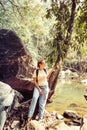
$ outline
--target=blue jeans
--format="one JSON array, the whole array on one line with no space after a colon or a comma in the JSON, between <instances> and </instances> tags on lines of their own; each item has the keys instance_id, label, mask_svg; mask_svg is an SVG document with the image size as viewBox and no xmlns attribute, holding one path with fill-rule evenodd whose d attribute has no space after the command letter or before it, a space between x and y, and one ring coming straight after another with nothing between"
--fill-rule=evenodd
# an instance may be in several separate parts
<instances>
[{"instance_id":1,"label":"blue jeans","mask_svg":"<svg viewBox=\"0 0 87 130\"><path fill-rule=\"evenodd\" d=\"M42 94L41 95L36 87L34 88L33 97L29 108L28 117L29 118L30 117L31 119L34 113L35 109L35 108L39 97L39 111L38 120L42 120L43 116L46 103L48 97L49 89L48 85L44 85L46 86L40 86L41 90L42 90Z\"/></svg>"}]
</instances>

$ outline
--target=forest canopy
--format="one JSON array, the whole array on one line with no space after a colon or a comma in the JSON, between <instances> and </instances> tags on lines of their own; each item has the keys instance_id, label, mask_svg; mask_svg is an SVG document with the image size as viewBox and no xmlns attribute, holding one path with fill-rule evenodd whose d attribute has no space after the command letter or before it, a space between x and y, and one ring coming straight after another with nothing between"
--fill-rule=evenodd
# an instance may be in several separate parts
<instances>
[{"instance_id":1,"label":"forest canopy","mask_svg":"<svg viewBox=\"0 0 87 130\"><path fill-rule=\"evenodd\" d=\"M87 1L85 0L50 0L50 2L47 0L0 0L0 28L3 28L12 30L16 32L22 40L24 44L29 51L29 52L32 56L33 57L38 60L39 59L45 58L49 63L49 65L61 59L63 59L69 54L72 59L75 58L79 60L86 59L87 57L87 6ZM72 4L76 5L75 10L72 8ZM73 22L70 21L71 18L71 21L73 16ZM75 56L75 57L72 56L76 55Z\"/></svg>"}]
</instances>

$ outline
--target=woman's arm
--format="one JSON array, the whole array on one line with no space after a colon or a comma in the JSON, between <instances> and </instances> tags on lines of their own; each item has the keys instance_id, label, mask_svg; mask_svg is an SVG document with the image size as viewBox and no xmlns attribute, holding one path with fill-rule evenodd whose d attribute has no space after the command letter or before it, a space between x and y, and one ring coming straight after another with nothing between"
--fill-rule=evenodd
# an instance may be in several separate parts
<instances>
[{"instance_id":1,"label":"woman's arm","mask_svg":"<svg viewBox=\"0 0 87 130\"><path fill-rule=\"evenodd\" d=\"M51 75L55 70L53 67L48 74L47 77L47 79L49 79Z\"/></svg>"}]
</instances>

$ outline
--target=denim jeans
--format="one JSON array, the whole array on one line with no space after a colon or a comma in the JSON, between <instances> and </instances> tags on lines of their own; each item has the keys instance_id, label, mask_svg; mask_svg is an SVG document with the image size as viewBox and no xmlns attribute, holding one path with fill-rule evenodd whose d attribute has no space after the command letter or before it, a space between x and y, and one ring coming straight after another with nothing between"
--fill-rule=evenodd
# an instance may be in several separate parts
<instances>
[{"instance_id":1,"label":"denim jeans","mask_svg":"<svg viewBox=\"0 0 87 130\"><path fill-rule=\"evenodd\" d=\"M34 88L33 97L29 108L28 117L29 118L30 117L31 119L34 113L35 109L35 108L39 97L39 111L38 120L42 120L43 116L46 103L48 97L49 89L48 85L44 85L46 86L40 86L41 90L42 90L42 94L41 95L36 87Z\"/></svg>"}]
</instances>

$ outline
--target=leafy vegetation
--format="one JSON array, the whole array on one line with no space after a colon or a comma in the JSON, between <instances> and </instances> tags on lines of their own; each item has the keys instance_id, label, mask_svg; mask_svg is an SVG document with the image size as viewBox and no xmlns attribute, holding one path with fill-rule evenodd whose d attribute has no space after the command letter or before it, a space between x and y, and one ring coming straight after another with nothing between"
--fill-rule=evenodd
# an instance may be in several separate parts
<instances>
[{"instance_id":1,"label":"leafy vegetation","mask_svg":"<svg viewBox=\"0 0 87 130\"><path fill-rule=\"evenodd\" d=\"M49 65L53 63L53 64L58 63L62 58L62 60L69 54L70 56L70 50L72 50L72 55L76 54L74 58L78 59L79 60L86 59L87 57L87 6L87 1L85 0L57 0L53 0L49 2L46 0L0 0L0 27L3 28L14 30L19 36L22 40L24 45L29 51L32 56L36 59L40 59L45 58L49 63ZM76 4L76 10L74 10L72 4ZM73 20L72 22L72 18L73 16Z\"/></svg>"},{"instance_id":2,"label":"leafy vegetation","mask_svg":"<svg viewBox=\"0 0 87 130\"><path fill-rule=\"evenodd\" d=\"M22 40L24 44L30 52L32 55L34 57L38 59L38 58L42 58L41 56L45 57L44 56L44 54L46 55L49 49L50 48L46 46L45 43L51 39L53 38L50 35L50 31L51 31L53 26L55 22L55 18L52 14L51 18L47 19L46 16L47 10L50 6L50 3L46 4L48 3L41 2L34 0L30 1L26 0L3 0L3 1L1 0L0 5L0 22L1 28L4 28L14 30L19 36ZM43 51L45 52L47 52L43 54Z\"/></svg>"}]
</instances>

